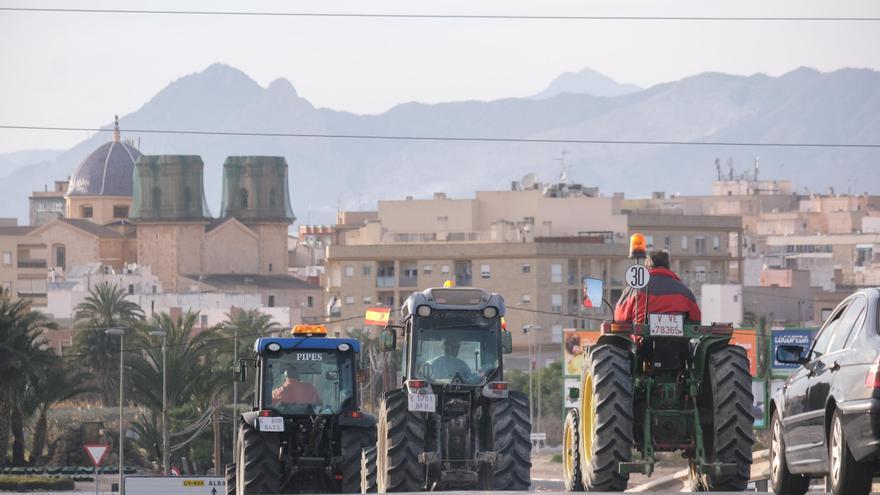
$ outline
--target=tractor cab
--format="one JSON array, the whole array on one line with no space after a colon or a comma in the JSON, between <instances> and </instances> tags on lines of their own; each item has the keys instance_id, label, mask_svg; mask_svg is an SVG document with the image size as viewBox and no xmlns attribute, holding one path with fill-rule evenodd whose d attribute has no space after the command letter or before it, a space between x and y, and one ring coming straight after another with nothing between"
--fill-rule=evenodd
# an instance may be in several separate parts
<instances>
[{"instance_id":1,"label":"tractor cab","mask_svg":"<svg viewBox=\"0 0 880 495\"><path fill-rule=\"evenodd\" d=\"M481 289L445 287L417 292L408 297L401 310L404 326L404 379L436 386L445 385L482 386L493 380L501 380L503 375L501 354L511 352L512 340L503 323L504 303L502 296Z\"/></svg>"},{"instance_id":2,"label":"tractor cab","mask_svg":"<svg viewBox=\"0 0 880 495\"><path fill-rule=\"evenodd\" d=\"M292 332L293 337L283 338L260 338L254 343L258 369L256 386L259 410L270 410L282 415L333 415L356 409L356 356L360 349L360 343L353 339L326 338L326 329L321 326L297 325Z\"/></svg>"}]
</instances>

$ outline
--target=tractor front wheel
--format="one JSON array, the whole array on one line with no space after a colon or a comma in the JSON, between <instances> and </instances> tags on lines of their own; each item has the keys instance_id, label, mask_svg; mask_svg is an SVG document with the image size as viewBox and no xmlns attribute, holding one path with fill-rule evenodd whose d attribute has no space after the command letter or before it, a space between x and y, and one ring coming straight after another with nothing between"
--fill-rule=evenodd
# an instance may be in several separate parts
<instances>
[{"instance_id":1,"label":"tractor front wheel","mask_svg":"<svg viewBox=\"0 0 880 495\"><path fill-rule=\"evenodd\" d=\"M281 491L282 473L282 466L279 461L280 445L280 436L275 433L261 433L245 422L240 426L237 449L238 457L236 465L236 470L237 495L277 494Z\"/></svg>"},{"instance_id":2,"label":"tractor front wheel","mask_svg":"<svg viewBox=\"0 0 880 495\"><path fill-rule=\"evenodd\" d=\"M376 439L376 434L374 429L366 428L347 428L341 431L341 449L342 459L341 472L342 476L341 485L341 493L360 493L362 489L361 484L362 477L361 468L362 451L364 448L375 447Z\"/></svg>"},{"instance_id":3,"label":"tractor front wheel","mask_svg":"<svg viewBox=\"0 0 880 495\"><path fill-rule=\"evenodd\" d=\"M704 429L704 445L709 462L730 463L736 465L736 472L731 474L703 474L703 483L709 491L742 491L746 489L750 476L754 438L753 427L754 419L751 411L753 399L748 359L744 349L736 345L728 345L712 353L708 364L710 368L706 371L708 388L704 386L704 401L711 401L711 410L712 424Z\"/></svg>"},{"instance_id":4,"label":"tractor front wheel","mask_svg":"<svg viewBox=\"0 0 880 495\"><path fill-rule=\"evenodd\" d=\"M377 488L380 493L422 491L425 483L425 470L418 458L423 451L426 434L426 423L421 414L409 411L407 395L403 390L397 390L388 394L382 402L380 408L377 449Z\"/></svg>"},{"instance_id":5,"label":"tractor front wheel","mask_svg":"<svg viewBox=\"0 0 880 495\"><path fill-rule=\"evenodd\" d=\"M506 491L527 491L531 484L530 472L531 468L531 425L529 419L529 399L524 393L517 391L510 391L507 400L496 400L492 401L491 418L493 431L494 449L499 455L494 468L494 489Z\"/></svg>"},{"instance_id":6,"label":"tractor front wheel","mask_svg":"<svg viewBox=\"0 0 880 495\"><path fill-rule=\"evenodd\" d=\"M563 439L563 468L564 487L566 491L583 491L583 486L581 476L581 471L579 451L578 446L580 442L579 427L579 420L577 409L569 409L564 422Z\"/></svg>"},{"instance_id":7,"label":"tractor front wheel","mask_svg":"<svg viewBox=\"0 0 880 495\"><path fill-rule=\"evenodd\" d=\"M630 475L619 473L619 464L631 461L633 444L633 379L631 369L630 353L618 347L605 344L595 346L589 350L585 365L581 389L583 394L579 413L580 425L579 457L583 490L591 491L623 492L627 486Z\"/></svg>"}]
</instances>

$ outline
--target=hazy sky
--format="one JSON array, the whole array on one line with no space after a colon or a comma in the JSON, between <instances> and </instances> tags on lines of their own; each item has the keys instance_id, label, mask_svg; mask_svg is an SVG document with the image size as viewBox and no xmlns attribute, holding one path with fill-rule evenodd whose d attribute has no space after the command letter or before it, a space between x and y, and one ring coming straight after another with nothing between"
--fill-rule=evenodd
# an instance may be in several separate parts
<instances>
[{"instance_id":1,"label":"hazy sky","mask_svg":"<svg viewBox=\"0 0 880 495\"><path fill-rule=\"evenodd\" d=\"M280 76L289 79L300 94L318 106L371 114L405 101L435 102L468 99L484 100L537 93L560 73L589 67L617 80L647 86L710 70L744 75L762 71L775 76L803 65L829 71L844 67L880 67L880 22L741 22L409 19L264 17L0 12L0 124L98 127L111 121L114 113L123 115L134 111L173 80L219 61L240 68L264 86ZM404 1L263 1L259 2L96 0L44 1L0 0L0 6L197 10L548 15L789 16L880 17L880 1L730 1L726 2L684 1L489 1L455 0L435 3ZM24 149L66 148L89 136L85 134L0 130L0 153Z\"/></svg>"}]
</instances>

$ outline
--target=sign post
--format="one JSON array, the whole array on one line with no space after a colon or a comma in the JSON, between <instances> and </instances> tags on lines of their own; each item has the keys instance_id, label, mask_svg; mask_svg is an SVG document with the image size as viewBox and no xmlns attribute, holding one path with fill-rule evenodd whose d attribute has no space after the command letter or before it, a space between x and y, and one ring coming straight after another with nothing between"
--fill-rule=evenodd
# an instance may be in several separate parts
<instances>
[{"instance_id":1,"label":"sign post","mask_svg":"<svg viewBox=\"0 0 880 495\"><path fill-rule=\"evenodd\" d=\"M108 445L104 444L83 444L84 449L94 465L95 473L95 483L96 495L99 493L99 468L108 450Z\"/></svg>"}]
</instances>

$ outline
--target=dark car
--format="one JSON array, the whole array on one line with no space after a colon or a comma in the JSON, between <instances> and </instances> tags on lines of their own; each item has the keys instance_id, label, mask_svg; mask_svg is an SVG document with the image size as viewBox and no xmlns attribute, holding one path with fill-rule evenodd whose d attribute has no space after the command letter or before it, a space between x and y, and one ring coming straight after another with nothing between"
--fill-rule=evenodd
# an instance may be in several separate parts
<instances>
[{"instance_id":1,"label":"dark car","mask_svg":"<svg viewBox=\"0 0 880 495\"><path fill-rule=\"evenodd\" d=\"M880 327L877 320L880 307L880 288L859 290L845 299L833 312L821 328L810 350L797 346L784 345L777 348L776 357L778 362L800 365L771 400L771 482L777 494L802 494L806 492L811 478L828 476L834 495L856 495L869 493L880 448Z\"/></svg>"}]
</instances>

